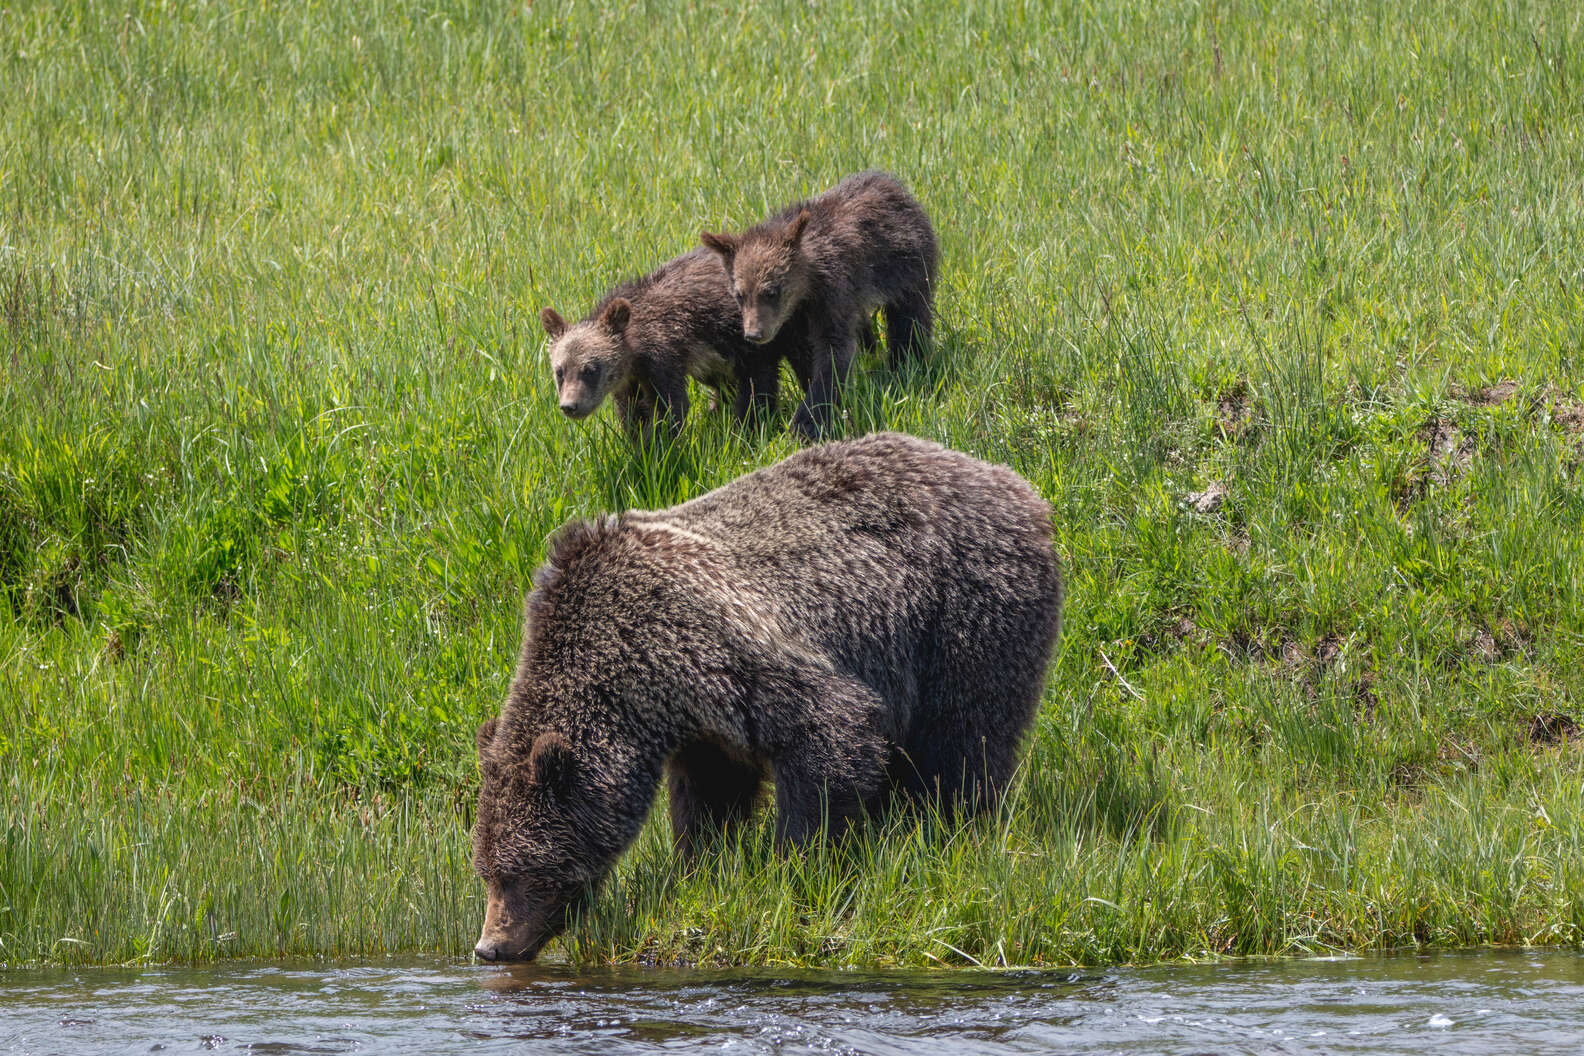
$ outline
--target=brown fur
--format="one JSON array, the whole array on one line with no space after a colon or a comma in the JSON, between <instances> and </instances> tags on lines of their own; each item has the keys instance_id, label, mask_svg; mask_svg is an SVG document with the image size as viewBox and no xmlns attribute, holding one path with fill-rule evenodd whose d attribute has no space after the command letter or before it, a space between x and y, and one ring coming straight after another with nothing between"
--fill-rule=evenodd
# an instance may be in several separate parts
<instances>
[{"instance_id":1,"label":"brown fur","mask_svg":"<svg viewBox=\"0 0 1584 1056\"><path fill-rule=\"evenodd\" d=\"M530 958L555 934L636 836L667 771L674 838L684 855L751 816L766 776L774 780L777 839L799 846L900 794L973 811L990 807L1006 787L1045 683L1045 670L1059 629L1062 589L1048 504L1015 473L914 438L882 434L810 448L680 506L569 524L557 535L527 603L524 636L515 677L501 714L479 730L481 789L474 837L476 865L488 888L489 906L477 951L484 960Z\"/></svg>"},{"instance_id":2,"label":"brown fur","mask_svg":"<svg viewBox=\"0 0 1584 1056\"><path fill-rule=\"evenodd\" d=\"M791 341L788 357L808 364L807 398L792 420L794 429L807 437L825 431L856 352L863 346L876 310L885 311L889 356L894 366L929 340L933 326L933 294L939 262L935 232L923 208L896 178L884 172L864 172L851 177L817 197L788 206L769 219L736 235L702 233L701 242L718 255L731 279L731 292L741 310L744 337L752 342Z\"/></svg>"},{"instance_id":3,"label":"brown fur","mask_svg":"<svg viewBox=\"0 0 1584 1056\"><path fill-rule=\"evenodd\" d=\"M727 280L710 252L696 249L610 291L582 321L568 325L552 307L541 311L541 322L551 340L550 357L561 411L575 420L589 416L609 395L616 400L623 422L634 435L646 434L656 418L665 419L673 430L685 419L689 406L687 379L691 377L723 394L735 391L733 406L739 420L757 409L774 409L785 342L757 344L743 338Z\"/></svg>"}]
</instances>

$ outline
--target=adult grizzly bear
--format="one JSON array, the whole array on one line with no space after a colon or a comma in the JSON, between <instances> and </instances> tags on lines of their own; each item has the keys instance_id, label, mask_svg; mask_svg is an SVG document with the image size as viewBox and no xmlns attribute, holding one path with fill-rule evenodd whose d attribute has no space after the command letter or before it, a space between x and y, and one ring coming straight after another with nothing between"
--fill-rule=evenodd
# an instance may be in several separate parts
<instances>
[{"instance_id":1,"label":"adult grizzly bear","mask_svg":"<svg viewBox=\"0 0 1584 1056\"><path fill-rule=\"evenodd\" d=\"M1059 625L1063 591L1048 504L1014 472L903 434L879 434L810 448L670 510L631 512L562 528L528 598L519 664L502 712L478 730L482 787L474 834L475 866L488 887L488 907L476 954L486 960L531 959L636 837L667 769L674 837L685 856L695 853L705 835L749 818L765 777L774 779L777 839L796 847L895 794L938 797L947 809L981 810L995 802L1014 770L1019 743L1037 707Z\"/></svg>"},{"instance_id":2,"label":"adult grizzly bear","mask_svg":"<svg viewBox=\"0 0 1584 1056\"><path fill-rule=\"evenodd\" d=\"M937 279L939 249L933 226L919 202L890 173L871 171L853 175L820 195L787 206L763 222L737 234L702 232L700 241L719 255L741 314L742 335L751 342L786 342L789 356L811 363L805 401L793 417L793 430L809 438L825 431L856 352L872 339L872 316L877 309L885 312L889 358L894 366L917 351L933 331L933 290Z\"/></svg>"}]
</instances>

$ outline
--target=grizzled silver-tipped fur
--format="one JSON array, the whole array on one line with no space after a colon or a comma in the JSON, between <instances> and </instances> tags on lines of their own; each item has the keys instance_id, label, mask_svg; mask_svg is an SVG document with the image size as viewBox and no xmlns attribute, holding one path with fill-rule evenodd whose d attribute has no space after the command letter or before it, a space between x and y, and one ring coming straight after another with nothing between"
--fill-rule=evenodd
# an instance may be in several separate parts
<instances>
[{"instance_id":1,"label":"grizzled silver-tipped fur","mask_svg":"<svg viewBox=\"0 0 1584 1056\"><path fill-rule=\"evenodd\" d=\"M938 799L947 810L985 810L1005 789L1039 700L1059 627L1063 592L1048 504L1014 472L906 435L881 434L810 448L680 506L568 524L557 536L528 601L517 672L502 711L478 731L482 782L474 834L475 864L488 889L488 911L476 953L488 960L533 958L636 836L667 771L674 838L683 855L751 815L766 779L774 780L777 839L799 846L895 796Z\"/></svg>"},{"instance_id":2,"label":"grizzled silver-tipped fur","mask_svg":"<svg viewBox=\"0 0 1584 1056\"><path fill-rule=\"evenodd\" d=\"M736 235L703 232L701 242L718 255L731 280L731 293L740 309L744 337L751 342L788 341L787 357L795 363L807 363L806 399L793 418L793 428L806 437L824 432L857 350L873 340L870 320L878 309L885 312L889 355L894 366L929 341L933 325L933 294L938 268L938 246L934 229L921 205L894 176L883 172L864 172L850 177L815 198L793 203L763 222Z\"/></svg>"}]
</instances>

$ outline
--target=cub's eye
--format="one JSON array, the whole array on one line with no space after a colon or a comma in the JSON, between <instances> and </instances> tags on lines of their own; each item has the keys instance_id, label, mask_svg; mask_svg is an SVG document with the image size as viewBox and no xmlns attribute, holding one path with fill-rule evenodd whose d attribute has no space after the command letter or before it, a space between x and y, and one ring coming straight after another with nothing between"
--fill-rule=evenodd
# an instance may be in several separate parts
<instances>
[{"instance_id":1,"label":"cub's eye","mask_svg":"<svg viewBox=\"0 0 1584 1056\"><path fill-rule=\"evenodd\" d=\"M591 383L596 380L599 374L599 368L595 365L591 364L583 367L580 373L582 380L586 383Z\"/></svg>"},{"instance_id":2,"label":"cub's eye","mask_svg":"<svg viewBox=\"0 0 1584 1056\"><path fill-rule=\"evenodd\" d=\"M559 366L554 369L554 376L558 385L562 383L564 375L564 368Z\"/></svg>"},{"instance_id":3,"label":"cub's eye","mask_svg":"<svg viewBox=\"0 0 1584 1056\"><path fill-rule=\"evenodd\" d=\"M739 289L733 291L733 295L738 304L742 304L745 298L743 292Z\"/></svg>"},{"instance_id":4,"label":"cub's eye","mask_svg":"<svg viewBox=\"0 0 1584 1056\"><path fill-rule=\"evenodd\" d=\"M772 302L776 301L779 295L779 289L772 287L761 290L761 300Z\"/></svg>"}]
</instances>

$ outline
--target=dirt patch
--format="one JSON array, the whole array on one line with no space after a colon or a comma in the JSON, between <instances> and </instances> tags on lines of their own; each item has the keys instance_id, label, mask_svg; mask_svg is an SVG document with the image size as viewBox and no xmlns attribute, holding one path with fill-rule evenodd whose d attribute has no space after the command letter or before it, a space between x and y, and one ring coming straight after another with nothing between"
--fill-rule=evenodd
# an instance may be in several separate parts
<instances>
[{"instance_id":1,"label":"dirt patch","mask_svg":"<svg viewBox=\"0 0 1584 1056\"><path fill-rule=\"evenodd\" d=\"M1578 739L1580 732L1579 724L1571 717L1555 712L1542 712L1533 716L1528 723L1527 736L1530 743L1539 746L1553 746Z\"/></svg>"},{"instance_id":2,"label":"dirt patch","mask_svg":"<svg viewBox=\"0 0 1584 1056\"><path fill-rule=\"evenodd\" d=\"M1249 434L1253 420L1253 403L1245 380L1240 380L1217 395L1216 418L1218 428L1224 438L1234 440L1242 440Z\"/></svg>"},{"instance_id":3,"label":"dirt patch","mask_svg":"<svg viewBox=\"0 0 1584 1056\"><path fill-rule=\"evenodd\" d=\"M1417 763L1405 763L1398 763L1390 772L1388 779L1392 785L1405 790L1414 791L1420 790L1428 777L1428 770L1424 765Z\"/></svg>"},{"instance_id":4,"label":"dirt patch","mask_svg":"<svg viewBox=\"0 0 1584 1056\"><path fill-rule=\"evenodd\" d=\"M1247 662L1262 662L1270 656L1271 651L1263 634L1253 631L1238 631L1217 640L1216 648L1231 659Z\"/></svg>"},{"instance_id":5,"label":"dirt patch","mask_svg":"<svg viewBox=\"0 0 1584 1056\"><path fill-rule=\"evenodd\" d=\"M1484 664L1496 664L1517 656L1526 655L1532 639L1527 629L1510 619L1503 619L1490 624L1460 631L1457 638L1458 646L1454 654L1448 658L1448 666L1455 666L1463 661Z\"/></svg>"},{"instance_id":6,"label":"dirt patch","mask_svg":"<svg viewBox=\"0 0 1584 1056\"><path fill-rule=\"evenodd\" d=\"M1574 436L1584 435L1584 403L1574 400L1568 400L1557 405L1554 414L1555 421L1559 423L1568 434Z\"/></svg>"},{"instance_id":7,"label":"dirt patch","mask_svg":"<svg viewBox=\"0 0 1584 1056\"><path fill-rule=\"evenodd\" d=\"M1355 712L1361 721L1366 723L1373 722L1378 712L1378 698L1373 688L1376 678L1373 671L1365 671L1353 684L1351 693Z\"/></svg>"},{"instance_id":8,"label":"dirt patch","mask_svg":"<svg viewBox=\"0 0 1584 1056\"><path fill-rule=\"evenodd\" d=\"M1477 772L1481 766L1481 755L1473 741L1459 741L1452 739L1447 739L1438 746L1436 758L1443 772Z\"/></svg>"},{"instance_id":9,"label":"dirt patch","mask_svg":"<svg viewBox=\"0 0 1584 1056\"><path fill-rule=\"evenodd\" d=\"M1201 628L1188 616L1183 615L1177 617L1167 630L1167 636L1180 643L1198 646L1208 646L1212 640L1210 634Z\"/></svg>"},{"instance_id":10,"label":"dirt patch","mask_svg":"<svg viewBox=\"0 0 1584 1056\"><path fill-rule=\"evenodd\" d=\"M1501 659L1501 651L1493 634L1487 629L1482 628L1476 635L1472 646L1475 656L1484 663L1495 663Z\"/></svg>"},{"instance_id":11,"label":"dirt patch","mask_svg":"<svg viewBox=\"0 0 1584 1056\"><path fill-rule=\"evenodd\" d=\"M1467 403L1479 406L1496 406L1507 402L1517 395L1519 387L1516 381L1508 379L1491 386L1471 389L1454 386L1452 392L1453 396Z\"/></svg>"},{"instance_id":12,"label":"dirt patch","mask_svg":"<svg viewBox=\"0 0 1584 1056\"><path fill-rule=\"evenodd\" d=\"M1475 438L1463 432L1447 418L1436 418L1424 428L1423 434L1427 448L1427 478L1430 483L1440 487L1446 487L1470 467L1476 448Z\"/></svg>"},{"instance_id":13,"label":"dirt patch","mask_svg":"<svg viewBox=\"0 0 1584 1056\"><path fill-rule=\"evenodd\" d=\"M1183 502L1194 511L1201 514L1211 514L1220 509L1225 503L1230 491L1229 485L1221 481L1213 481L1203 491L1187 493L1183 498Z\"/></svg>"}]
</instances>

